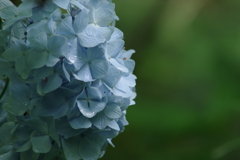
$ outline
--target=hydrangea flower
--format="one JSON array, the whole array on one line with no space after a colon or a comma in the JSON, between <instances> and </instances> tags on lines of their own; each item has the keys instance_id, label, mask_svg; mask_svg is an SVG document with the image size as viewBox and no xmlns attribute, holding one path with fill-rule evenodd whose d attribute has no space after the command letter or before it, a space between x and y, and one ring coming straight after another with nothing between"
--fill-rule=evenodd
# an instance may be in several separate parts
<instances>
[{"instance_id":1,"label":"hydrangea flower","mask_svg":"<svg viewBox=\"0 0 240 160\"><path fill-rule=\"evenodd\" d=\"M126 109L131 105L135 104L134 99L136 95L135 91L136 77L133 73L135 62L130 58L135 50L124 50L123 33L115 27L115 22L118 18L114 10L116 6L109 0L22 0L22 4L17 7L8 0L0 0L0 16L1 20L0 31L0 149L0 160L52 160L56 159L69 160L97 160L103 156L109 143L113 147L112 139L122 132L128 123L126 119Z\"/></svg>"}]
</instances>

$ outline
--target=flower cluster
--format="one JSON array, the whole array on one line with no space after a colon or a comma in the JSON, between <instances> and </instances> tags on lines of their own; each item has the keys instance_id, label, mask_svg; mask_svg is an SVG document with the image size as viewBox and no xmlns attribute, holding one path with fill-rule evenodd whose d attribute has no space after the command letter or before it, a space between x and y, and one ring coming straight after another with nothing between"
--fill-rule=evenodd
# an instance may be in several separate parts
<instances>
[{"instance_id":1,"label":"flower cluster","mask_svg":"<svg viewBox=\"0 0 240 160\"><path fill-rule=\"evenodd\" d=\"M124 130L124 126L128 124L125 117L127 107L134 104L136 77L133 73L135 62L130 59L135 50L124 50L123 33L115 27L115 22L118 18L114 10L116 6L109 0L22 0L22 4L16 7L8 0L0 0L0 7L1 26L0 35L0 133L0 154L1 160L7 160L11 159L18 160L51 160L55 159L80 160L95 160L102 157L108 144L113 145L111 140Z\"/></svg>"}]
</instances>

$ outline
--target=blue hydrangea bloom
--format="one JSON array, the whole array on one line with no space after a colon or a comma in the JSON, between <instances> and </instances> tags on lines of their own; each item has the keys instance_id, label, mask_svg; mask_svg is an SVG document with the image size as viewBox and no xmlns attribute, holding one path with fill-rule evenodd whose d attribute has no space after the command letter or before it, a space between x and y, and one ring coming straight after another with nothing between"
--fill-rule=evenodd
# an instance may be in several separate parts
<instances>
[{"instance_id":1,"label":"blue hydrangea bloom","mask_svg":"<svg viewBox=\"0 0 240 160\"><path fill-rule=\"evenodd\" d=\"M34 160L51 160L55 159L70 160L97 160L103 156L109 143L113 147L112 139L122 132L128 123L126 119L126 109L131 105L135 104L134 99L136 95L135 91L136 77L133 73L135 62L130 58L135 50L124 50L123 33L115 25L115 21L119 19L115 12L115 5L109 0L22 0L22 4L17 7L9 0L0 0L0 15L1 21L0 32L0 151L1 160L29 160L30 156Z\"/></svg>"}]
</instances>

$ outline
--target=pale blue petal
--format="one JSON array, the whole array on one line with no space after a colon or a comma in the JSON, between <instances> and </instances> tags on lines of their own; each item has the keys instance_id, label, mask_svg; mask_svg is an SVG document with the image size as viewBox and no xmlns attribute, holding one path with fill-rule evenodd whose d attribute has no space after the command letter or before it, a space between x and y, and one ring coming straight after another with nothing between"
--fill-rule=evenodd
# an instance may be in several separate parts
<instances>
[{"instance_id":1,"label":"pale blue petal","mask_svg":"<svg viewBox=\"0 0 240 160\"><path fill-rule=\"evenodd\" d=\"M117 105L121 106L123 102L123 98L119 96L110 95L109 97L108 95L108 104L114 103L115 104L119 104Z\"/></svg>"},{"instance_id":2,"label":"pale blue petal","mask_svg":"<svg viewBox=\"0 0 240 160\"><path fill-rule=\"evenodd\" d=\"M70 125L75 129L90 128L92 124L90 120L87 118L83 116L79 115L79 116L72 118L69 120Z\"/></svg>"},{"instance_id":3,"label":"pale blue petal","mask_svg":"<svg viewBox=\"0 0 240 160\"><path fill-rule=\"evenodd\" d=\"M47 68L48 67L52 67L56 65L56 64L60 59L52 55L48 55L48 57L46 63Z\"/></svg>"},{"instance_id":4,"label":"pale blue petal","mask_svg":"<svg viewBox=\"0 0 240 160\"><path fill-rule=\"evenodd\" d=\"M102 97L101 93L98 88L89 86L90 87L87 87L85 91L89 98L91 99L98 100L102 99Z\"/></svg>"},{"instance_id":5,"label":"pale blue petal","mask_svg":"<svg viewBox=\"0 0 240 160\"><path fill-rule=\"evenodd\" d=\"M113 21L114 17L113 12L111 10L102 8L98 8L100 9L95 10L95 20L94 18L95 23L99 25L100 26L107 26Z\"/></svg>"},{"instance_id":6,"label":"pale blue petal","mask_svg":"<svg viewBox=\"0 0 240 160\"><path fill-rule=\"evenodd\" d=\"M53 2L54 3L58 6L64 9L68 9L69 4L69 0L52 0Z\"/></svg>"},{"instance_id":7,"label":"pale blue petal","mask_svg":"<svg viewBox=\"0 0 240 160\"><path fill-rule=\"evenodd\" d=\"M99 47L93 47L95 48L91 48L87 49L87 53L86 57L87 55L87 60L100 59L104 59L105 60L104 56L104 52L103 48Z\"/></svg>"},{"instance_id":8,"label":"pale blue petal","mask_svg":"<svg viewBox=\"0 0 240 160\"><path fill-rule=\"evenodd\" d=\"M23 53L27 52L29 48L28 47L26 43L24 41L20 40L17 40L14 42L15 44L19 49L19 51L20 49L22 53ZM23 30L22 29L22 31L23 31ZM21 34L22 34L22 33L21 32Z\"/></svg>"},{"instance_id":9,"label":"pale blue petal","mask_svg":"<svg viewBox=\"0 0 240 160\"><path fill-rule=\"evenodd\" d=\"M7 29L17 21L17 19L9 19L5 21L2 26L2 29L5 30Z\"/></svg>"},{"instance_id":10,"label":"pale blue petal","mask_svg":"<svg viewBox=\"0 0 240 160\"><path fill-rule=\"evenodd\" d=\"M93 8L97 8L102 4L103 0L88 0L88 3L87 3L89 7ZM83 1L84 1L85 0L83 0Z\"/></svg>"},{"instance_id":11,"label":"pale blue petal","mask_svg":"<svg viewBox=\"0 0 240 160\"><path fill-rule=\"evenodd\" d=\"M89 10L87 8L78 1L76 0L71 0L70 3L76 6L80 9L82 10L86 9Z\"/></svg>"},{"instance_id":12,"label":"pale blue petal","mask_svg":"<svg viewBox=\"0 0 240 160\"><path fill-rule=\"evenodd\" d=\"M57 25L58 25L56 21L52 20L54 19L52 18L51 17L47 24L47 26L49 34L54 34L57 29Z\"/></svg>"},{"instance_id":13,"label":"pale blue petal","mask_svg":"<svg viewBox=\"0 0 240 160\"><path fill-rule=\"evenodd\" d=\"M120 131L120 129L118 123L114 120L112 120L108 125L109 127L115 130Z\"/></svg>"},{"instance_id":14,"label":"pale blue petal","mask_svg":"<svg viewBox=\"0 0 240 160\"><path fill-rule=\"evenodd\" d=\"M130 104L130 99L128 98L123 98L123 102L121 108L122 111L126 110Z\"/></svg>"},{"instance_id":15,"label":"pale blue petal","mask_svg":"<svg viewBox=\"0 0 240 160\"><path fill-rule=\"evenodd\" d=\"M124 84L131 87L135 87L136 83L135 79L136 81L136 76L132 74L130 74L127 76L122 77L122 83L126 83Z\"/></svg>"},{"instance_id":16,"label":"pale blue petal","mask_svg":"<svg viewBox=\"0 0 240 160\"><path fill-rule=\"evenodd\" d=\"M115 4L108 0L110 3L106 3L101 5L101 8L108 9L112 11L113 12L114 12L115 6Z\"/></svg>"},{"instance_id":17,"label":"pale blue petal","mask_svg":"<svg viewBox=\"0 0 240 160\"><path fill-rule=\"evenodd\" d=\"M121 96L125 98L129 97L128 98L132 96L133 92L130 87L126 85L122 82L122 77L117 84L113 87L113 93L118 96Z\"/></svg>"},{"instance_id":18,"label":"pale blue petal","mask_svg":"<svg viewBox=\"0 0 240 160\"><path fill-rule=\"evenodd\" d=\"M9 0L1 0L0 3L0 10L4 9L6 7L10 6L14 6L14 4Z\"/></svg>"},{"instance_id":19,"label":"pale blue petal","mask_svg":"<svg viewBox=\"0 0 240 160\"><path fill-rule=\"evenodd\" d=\"M123 32L117 28L114 28L114 30L109 41L112 41L118 39L123 39Z\"/></svg>"},{"instance_id":20,"label":"pale blue petal","mask_svg":"<svg viewBox=\"0 0 240 160\"><path fill-rule=\"evenodd\" d=\"M90 118L94 117L96 114L97 113L90 110L88 102L85 100L78 100L77 103L77 105L80 111L85 117Z\"/></svg>"},{"instance_id":21,"label":"pale blue petal","mask_svg":"<svg viewBox=\"0 0 240 160\"><path fill-rule=\"evenodd\" d=\"M91 72L93 76L94 79L97 79L102 78L106 76L108 72L108 62L103 60L101 60L95 59L97 60L93 60L90 65Z\"/></svg>"},{"instance_id":22,"label":"pale blue petal","mask_svg":"<svg viewBox=\"0 0 240 160\"><path fill-rule=\"evenodd\" d=\"M49 50L51 53L52 54L56 56L62 55L62 53L61 53L63 49L63 48L67 41L66 38L65 38L61 36L53 36L49 38L48 42L48 46Z\"/></svg>"},{"instance_id":23,"label":"pale blue petal","mask_svg":"<svg viewBox=\"0 0 240 160\"><path fill-rule=\"evenodd\" d=\"M110 66L109 71L106 77L105 76L102 80L104 83L105 84L110 87L112 87L120 80L121 76L121 71L120 71L116 68L114 66Z\"/></svg>"},{"instance_id":24,"label":"pale blue petal","mask_svg":"<svg viewBox=\"0 0 240 160\"><path fill-rule=\"evenodd\" d=\"M18 8L18 10L19 14L18 12L19 17L24 18L33 16L32 15L32 8L28 8L28 6L27 6L23 3L19 5Z\"/></svg>"},{"instance_id":25,"label":"pale blue petal","mask_svg":"<svg viewBox=\"0 0 240 160\"><path fill-rule=\"evenodd\" d=\"M124 60L124 65L127 69L128 67L129 73L132 73L134 69L135 65L135 61L130 59L126 60Z\"/></svg>"},{"instance_id":26,"label":"pale blue petal","mask_svg":"<svg viewBox=\"0 0 240 160\"><path fill-rule=\"evenodd\" d=\"M125 50L123 50L121 54L118 55L122 57L118 57L121 59L125 59L123 58L130 59L133 53L135 53L135 50L132 49L127 51Z\"/></svg>"},{"instance_id":27,"label":"pale blue petal","mask_svg":"<svg viewBox=\"0 0 240 160\"><path fill-rule=\"evenodd\" d=\"M104 110L105 115L109 118L114 119L120 118L122 116L122 112L120 108L117 104L107 104Z\"/></svg>"},{"instance_id":28,"label":"pale blue petal","mask_svg":"<svg viewBox=\"0 0 240 160\"><path fill-rule=\"evenodd\" d=\"M87 27L89 19L88 21L88 13L86 9L85 9L81 11L77 16L74 21L73 27L76 33L80 33Z\"/></svg>"},{"instance_id":29,"label":"pale blue petal","mask_svg":"<svg viewBox=\"0 0 240 160\"><path fill-rule=\"evenodd\" d=\"M103 130L100 132L99 133L100 136L106 138L106 139L111 138L115 138L119 133L119 132L115 130L105 129L107 130Z\"/></svg>"},{"instance_id":30,"label":"pale blue petal","mask_svg":"<svg viewBox=\"0 0 240 160\"><path fill-rule=\"evenodd\" d=\"M52 13L53 12L48 12L41 7L39 6L40 7L36 7L32 9L33 14L31 18L32 19L36 21L40 21L46 19L48 19Z\"/></svg>"},{"instance_id":31,"label":"pale blue petal","mask_svg":"<svg viewBox=\"0 0 240 160\"><path fill-rule=\"evenodd\" d=\"M110 138L107 139L107 140L109 144L113 147L115 147L115 146L112 142ZM110 123L111 123L111 122L110 121ZM111 127L110 126L110 128L111 128Z\"/></svg>"},{"instance_id":32,"label":"pale blue petal","mask_svg":"<svg viewBox=\"0 0 240 160\"><path fill-rule=\"evenodd\" d=\"M96 26L96 29L99 35L102 35L100 36L104 37L105 41L109 40L114 30L113 27L102 27Z\"/></svg>"},{"instance_id":33,"label":"pale blue petal","mask_svg":"<svg viewBox=\"0 0 240 160\"><path fill-rule=\"evenodd\" d=\"M77 38L70 38L72 39L67 39L69 40L68 45L68 50L66 54L64 54L68 61L69 60L73 65L74 63L74 66L77 70L81 68L81 66L80 68L77 62L76 62L78 58L78 45Z\"/></svg>"},{"instance_id":34,"label":"pale blue petal","mask_svg":"<svg viewBox=\"0 0 240 160\"><path fill-rule=\"evenodd\" d=\"M19 11L21 11L25 9L26 10L27 9L31 9L39 5L40 4L36 1L30 0L24 0L22 4L20 4L19 8L18 6Z\"/></svg>"},{"instance_id":35,"label":"pale blue petal","mask_svg":"<svg viewBox=\"0 0 240 160\"><path fill-rule=\"evenodd\" d=\"M87 95L86 90L82 90L82 91L78 96L79 99L87 99Z\"/></svg>"},{"instance_id":36,"label":"pale blue petal","mask_svg":"<svg viewBox=\"0 0 240 160\"><path fill-rule=\"evenodd\" d=\"M109 60L113 66L114 66L119 70L123 72L128 72L128 70L125 66L121 64L117 61L115 61L117 60L113 58L109 58L111 59Z\"/></svg>"},{"instance_id":37,"label":"pale blue petal","mask_svg":"<svg viewBox=\"0 0 240 160\"><path fill-rule=\"evenodd\" d=\"M15 6L8 6L10 7L5 7L5 8L1 10L1 18L7 20L18 16L18 8Z\"/></svg>"},{"instance_id":38,"label":"pale blue petal","mask_svg":"<svg viewBox=\"0 0 240 160\"><path fill-rule=\"evenodd\" d=\"M101 43L105 42L105 38L99 34L97 30L94 25L95 24L90 24L79 34L78 35L78 39L80 44L84 47L94 47Z\"/></svg>"},{"instance_id":39,"label":"pale blue petal","mask_svg":"<svg viewBox=\"0 0 240 160\"><path fill-rule=\"evenodd\" d=\"M27 30L27 38L29 42L33 41L33 40L35 37L37 35L43 31L39 28L42 28L42 24L45 24L45 21L40 21L39 23L35 23L29 26ZM40 23L40 27L39 25ZM35 26L36 24L36 28ZM33 29L32 27L33 25Z\"/></svg>"},{"instance_id":40,"label":"pale blue petal","mask_svg":"<svg viewBox=\"0 0 240 160\"><path fill-rule=\"evenodd\" d=\"M38 51L46 50L48 45L48 41L47 34L43 32L40 33L33 38L32 41L30 41L31 46L35 48L33 49L40 50Z\"/></svg>"},{"instance_id":41,"label":"pale blue petal","mask_svg":"<svg viewBox=\"0 0 240 160\"><path fill-rule=\"evenodd\" d=\"M70 75L66 69L65 65L64 64L63 62L62 67L63 75L62 76L68 80L70 83Z\"/></svg>"},{"instance_id":42,"label":"pale blue petal","mask_svg":"<svg viewBox=\"0 0 240 160\"><path fill-rule=\"evenodd\" d=\"M57 9L57 5L52 2L52 0L48 0L43 3L45 3L44 6L44 10L48 12L53 12Z\"/></svg>"},{"instance_id":43,"label":"pale blue petal","mask_svg":"<svg viewBox=\"0 0 240 160\"><path fill-rule=\"evenodd\" d=\"M65 18L64 18L60 24L59 23L59 28L57 29L57 33L61 35L70 36L76 35L75 34L75 32L72 26L72 17L70 16Z\"/></svg>"},{"instance_id":44,"label":"pale blue petal","mask_svg":"<svg viewBox=\"0 0 240 160\"><path fill-rule=\"evenodd\" d=\"M85 82L93 81L95 79L93 79L89 65L90 64L86 64L82 67L81 68L77 73L78 78Z\"/></svg>"},{"instance_id":45,"label":"pale blue petal","mask_svg":"<svg viewBox=\"0 0 240 160\"><path fill-rule=\"evenodd\" d=\"M119 52L123 49L124 45L124 41L119 39L117 40L112 41L109 43L107 43L107 53L110 57L115 58Z\"/></svg>"},{"instance_id":46,"label":"pale blue petal","mask_svg":"<svg viewBox=\"0 0 240 160\"><path fill-rule=\"evenodd\" d=\"M85 87L86 84L82 81L80 81L76 79L72 78L70 83L69 83L63 86L66 87L70 89L76 93L78 93L79 95L79 97L82 93L84 93L86 92L82 92ZM82 98L86 98L86 93L85 96ZM80 92L81 94L79 94Z\"/></svg>"},{"instance_id":47,"label":"pale blue petal","mask_svg":"<svg viewBox=\"0 0 240 160\"><path fill-rule=\"evenodd\" d=\"M102 101L95 101L91 100L89 101L90 109L90 110L96 113L99 112L103 110L106 104L106 102Z\"/></svg>"},{"instance_id":48,"label":"pale blue petal","mask_svg":"<svg viewBox=\"0 0 240 160\"><path fill-rule=\"evenodd\" d=\"M107 127L111 121L111 119L107 117L106 117L104 113L101 112L99 113L91 119L92 124L97 127L97 128L101 130Z\"/></svg>"}]
</instances>

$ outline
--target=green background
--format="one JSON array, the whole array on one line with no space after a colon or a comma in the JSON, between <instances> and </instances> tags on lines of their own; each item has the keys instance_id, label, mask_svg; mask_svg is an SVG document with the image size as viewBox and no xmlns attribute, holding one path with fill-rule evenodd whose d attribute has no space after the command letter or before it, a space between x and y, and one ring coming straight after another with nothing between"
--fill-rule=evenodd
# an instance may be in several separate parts
<instances>
[{"instance_id":1,"label":"green background","mask_svg":"<svg viewBox=\"0 0 240 160\"><path fill-rule=\"evenodd\" d=\"M103 160L240 160L240 0L112 0L116 5L116 11L121 20L116 24L124 33L125 45L126 49L135 49L136 51L132 58L136 61L136 67L134 73L137 77L137 92L136 105L129 107L127 117L130 124L123 133L113 140L115 148L109 146Z\"/></svg>"}]
</instances>

